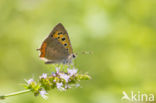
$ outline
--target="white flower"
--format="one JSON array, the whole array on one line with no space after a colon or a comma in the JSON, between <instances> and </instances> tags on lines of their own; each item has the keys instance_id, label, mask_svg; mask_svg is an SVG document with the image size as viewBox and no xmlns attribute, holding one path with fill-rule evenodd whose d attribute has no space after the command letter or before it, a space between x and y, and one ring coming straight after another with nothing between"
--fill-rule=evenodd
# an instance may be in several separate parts
<instances>
[{"instance_id":1,"label":"white flower","mask_svg":"<svg viewBox=\"0 0 156 103\"><path fill-rule=\"evenodd\" d=\"M61 83L56 83L57 88L60 90L64 91L66 89L62 87L63 85L62 81Z\"/></svg>"},{"instance_id":2,"label":"white flower","mask_svg":"<svg viewBox=\"0 0 156 103\"><path fill-rule=\"evenodd\" d=\"M58 67L54 68L56 69L56 73L59 73L60 68Z\"/></svg>"},{"instance_id":3,"label":"white flower","mask_svg":"<svg viewBox=\"0 0 156 103\"><path fill-rule=\"evenodd\" d=\"M42 91L39 91L41 96L43 96L41 97L47 100L49 98L45 95L48 94L45 90L41 90Z\"/></svg>"},{"instance_id":4,"label":"white flower","mask_svg":"<svg viewBox=\"0 0 156 103\"><path fill-rule=\"evenodd\" d=\"M69 69L69 67L67 70L71 77L72 76L76 74L78 70L74 68L73 69Z\"/></svg>"},{"instance_id":5,"label":"white flower","mask_svg":"<svg viewBox=\"0 0 156 103\"><path fill-rule=\"evenodd\" d=\"M53 82L56 82L56 80L53 80Z\"/></svg>"},{"instance_id":6,"label":"white flower","mask_svg":"<svg viewBox=\"0 0 156 103\"><path fill-rule=\"evenodd\" d=\"M63 85L62 81L61 83L56 83L56 85L58 89L62 87Z\"/></svg>"},{"instance_id":7,"label":"white flower","mask_svg":"<svg viewBox=\"0 0 156 103\"><path fill-rule=\"evenodd\" d=\"M60 78L64 79L67 83L68 81L70 77L70 76L66 74L61 74L60 72L59 76L60 74Z\"/></svg>"},{"instance_id":8,"label":"white flower","mask_svg":"<svg viewBox=\"0 0 156 103\"><path fill-rule=\"evenodd\" d=\"M45 73L43 73L42 76L39 77L42 78L46 79L47 78L47 74Z\"/></svg>"},{"instance_id":9,"label":"white flower","mask_svg":"<svg viewBox=\"0 0 156 103\"><path fill-rule=\"evenodd\" d=\"M34 83L34 79L32 78L28 80L24 80L26 81L28 85L32 83L33 81Z\"/></svg>"},{"instance_id":10,"label":"white flower","mask_svg":"<svg viewBox=\"0 0 156 103\"><path fill-rule=\"evenodd\" d=\"M52 71L52 76L56 77L55 76L57 75L53 72Z\"/></svg>"}]
</instances>

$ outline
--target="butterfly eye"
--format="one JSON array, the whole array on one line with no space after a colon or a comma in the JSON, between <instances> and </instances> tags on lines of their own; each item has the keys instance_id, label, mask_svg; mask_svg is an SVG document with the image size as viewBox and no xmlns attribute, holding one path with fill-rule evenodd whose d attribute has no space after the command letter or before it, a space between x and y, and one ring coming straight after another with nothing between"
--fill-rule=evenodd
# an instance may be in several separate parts
<instances>
[{"instance_id":1,"label":"butterfly eye","mask_svg":"<svg viewBox=\"0 0 156 103\"><path fill-rule=\"evenodd\" d=\"M76 55L73 54L72 57L75 58L76 58Z\"/></svg>"},{"instance_id":2,"label":"butterfly eye","mask_svg":"<svg viewBox=\"0 0 156 103\"><path fill-rule=\"evenodd\" d=\"M63 37L62 40L63 41L66 39Z\"/></svg>"}]
</instances>

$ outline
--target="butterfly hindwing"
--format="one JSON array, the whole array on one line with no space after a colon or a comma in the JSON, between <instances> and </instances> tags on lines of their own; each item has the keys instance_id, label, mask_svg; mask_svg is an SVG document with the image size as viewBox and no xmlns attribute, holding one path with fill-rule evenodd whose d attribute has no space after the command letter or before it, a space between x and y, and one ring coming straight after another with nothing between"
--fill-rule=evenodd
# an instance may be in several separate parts
<instances>
[{"instance_id":1,"label":"butterfly hindwing","mask_svg":"<svg viewBox=\"0 0 156 103\"><path fill-rule=\"evenodd\" d=\"M69 54L67 50L64 48L62 44L55 39L53 39L47 38L43 43L41 47L41 53L40 57L43 58L47 59L49 62L55 62L53 63L58 62L67 58Z\"/></svg>"}]
</instances>

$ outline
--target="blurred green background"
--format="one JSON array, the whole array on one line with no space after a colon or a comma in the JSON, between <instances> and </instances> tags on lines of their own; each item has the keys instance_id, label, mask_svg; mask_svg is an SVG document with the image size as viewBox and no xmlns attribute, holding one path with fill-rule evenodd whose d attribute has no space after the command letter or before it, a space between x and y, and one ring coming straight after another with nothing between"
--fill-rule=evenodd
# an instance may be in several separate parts
<instances>
[{"instance_id":1,"label":"blurred green background","mask_svg":"<svg viewBox=\"0 0 156 103\"><path fill-rule=\"evenodd\" d=\"M9 98L0 102L1 103L121 103L122 91L129 93L132 91L139 91L143 93L151 93L156 94L156 20L156 0L0 0L0 74L0 94L4 94L24 89L23 87L24 79L28 79L32 77L36 78L43 73L47 72L51 73L52 69L52 65L45 65L44 62L39 59L39 54L36 50L41 44L44 39L50 32L55 25L60 22L65 26L69 34L73 48L75 52L90 51L94 53L87 55L79 54L75 62L76 67L83 73L87 72L92 76L92 80L81 82L81 88L72 89L66 92L60 92L56 90L49 91L49 99L46 101L40 97L34 97L32 93L30 93Z\"/></svg>"}]
</instances>

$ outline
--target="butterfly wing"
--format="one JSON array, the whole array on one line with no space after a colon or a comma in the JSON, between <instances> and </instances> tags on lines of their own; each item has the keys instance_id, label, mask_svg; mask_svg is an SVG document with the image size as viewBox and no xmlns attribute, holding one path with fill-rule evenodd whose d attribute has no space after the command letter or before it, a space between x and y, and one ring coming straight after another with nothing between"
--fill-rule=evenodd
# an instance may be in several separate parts
<instances>
[{"instance_id":1,"label":"butterfly wing","mask_svg":"<svg viewBox=\"0 0 156 103\"><path fill-rule=\"evenodd\" d=\"M67 50L64 48L62 44L55 39L53 38L46 38L41 47L40 52L41 50L40 58L43 58L47 60L46 62L52 63L56 63L63 62L63 59L64 61L67 57L68 59L69 54Z\"/></svg>"},{"instance_id":2,"label":"butterfly wing","mask_svg":"<svg viewBox=\"0 0 156 103\"><path fill-rule=\"evenodd\" d=\"M49 35L44 41L41 46L40 50L41 54L40 53L40 58L45 58L43 59L49 60L45 63L56 63L63 62L67 59L69 55L73 53L72 48L68 35L67 31L66 31L61 23L59 23L59 24L55 26L51 33Z\"/></svg>"},{"instance_id":3,"label":"butterfly wing","mask_svg":"<svg viewBox=\"0 0 156 103\"><path fill-rule=\"evenodd\" d=\"M59 24L57 24L49 35L49 37L51 37L57 39L63 46L64 44L64 47L68 50L69 54L72 54L73 52L69 37L67 32L64 27L60 22Z\"/></svg>"}]
</instances>

